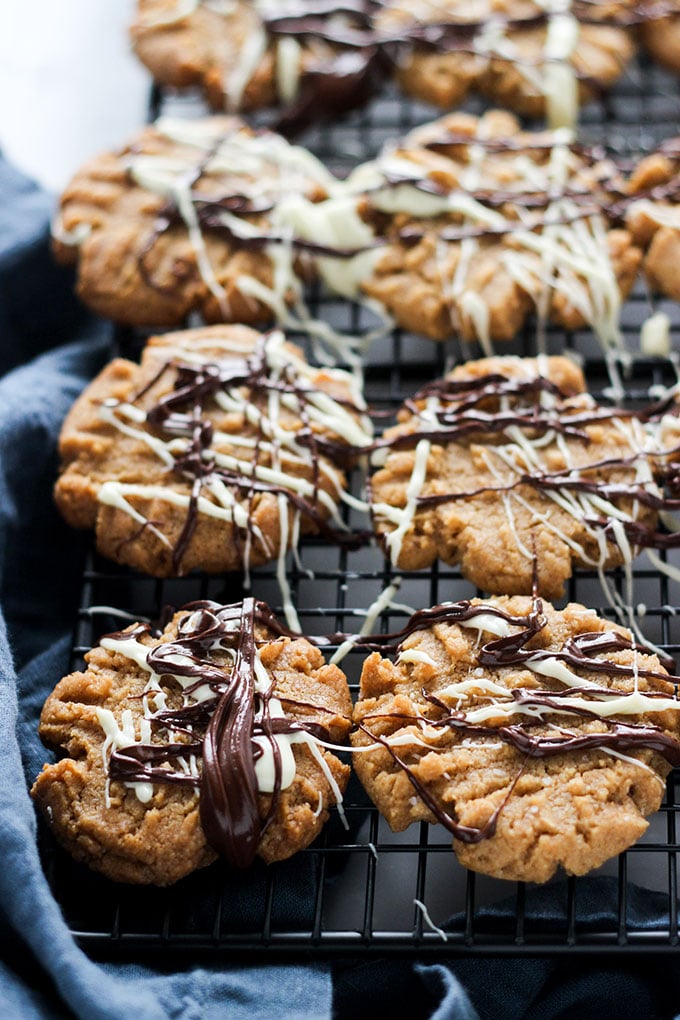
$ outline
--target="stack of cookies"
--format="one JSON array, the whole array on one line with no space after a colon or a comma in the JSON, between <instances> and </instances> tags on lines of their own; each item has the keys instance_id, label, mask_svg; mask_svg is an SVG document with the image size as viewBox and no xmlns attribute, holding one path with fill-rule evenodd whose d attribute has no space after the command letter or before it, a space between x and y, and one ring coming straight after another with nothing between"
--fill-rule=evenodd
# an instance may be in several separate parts
<instances>
[{"instance_id":1,"label":"stack of cookies","mask_svg":"<svg viewBox=\"0 0 680 1020\"><path fill-rule=\"evenodd\" d=\"M155 331L138 362L119 356L84 390L64 422L55 502L72 527L95 530L98 553L131 571L159 577L236 572L253 595L226 605L204 600L181 607L163 627L140 621L104 638L86 657L86 669L61 679L42 710L41 737L61 755L36 778L32 793L60 842L77 858L115 881L168 885L222 856L232 868L283 860L311 843L342 798L352 767L394 831L421 820L445 826L462 865L501 878L545 882L558 870L580 876L632 845L662 802L667 773L680 762L680 709L674 663L648 641L634 612L633 561L643 552L675 577L658 552L680 545L669 524L679 507L680 405L675 386L632 408L589 395L583 371L573 359L544 351L545 326L589 330L601 346L615 396L629 358L620 329L620 309L641 272L653 291L680 299L673 263L680 238L680 141L672 139L632 162L577 140L578 105L615 83L638 43L672 66L679 13L632 2L354 0L283 7L261 0L140 0L132 35L135 49L164 86L201 85L217 113L192 119L160 118L117 151L93 158L67 186L54 222L55 257L77 266L78 293L93 309L121 324ZM349 550L368 545L379 569L427 572L439 561L459 567L469 596L418 609L396 634L302 635L287 573L306 535ZM456 342L458 365L408 394L390 428L363 397L362 371L367 339L341 333L312 310L310 295L320 288L340 302L359 302L380 318L382 334L396 326L429 341ZM449 111L399 138L341 178L307 149L238 115L273 106L287 136L320 114L338 116L377 92L389 76L406 92ZM617 623L564 598L573 573L586 569L598 576ZM327 663L330 647L366 653L355 706L337 654ZM285 625L258 596L258 566L274 563ZM514 339L536 322L536 357L503 356L496 348ZM668 322L656 313L644 326L645 341L657 353L670 353ZM512 110L455 111L471 89ZM516 114L547 119L528 128ZM461 358L474 344L485 357ZM286 334L306 339L307 355ZM389 607L386 591L372 609Z\"/></svg>"}]
</instances>

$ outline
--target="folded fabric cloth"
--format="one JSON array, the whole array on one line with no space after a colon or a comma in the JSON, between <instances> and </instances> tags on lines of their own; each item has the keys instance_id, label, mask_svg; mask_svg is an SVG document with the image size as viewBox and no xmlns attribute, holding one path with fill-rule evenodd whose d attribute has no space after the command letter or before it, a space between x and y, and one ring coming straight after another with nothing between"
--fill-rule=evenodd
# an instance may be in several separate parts
<instances>
[{"instance_id":1,"label":"folded fabric cloth","mask_svg":"<svg viewBox=\"0 0 680 1020\"><path fill-rule=\"evenodd\" d=\"M36 844L36 820L27 789L47 756L37 737L37 721L43 700L68 667L70 636L82 566L83 540L61 524L52 505L51 490L56 471L56 442L61 422L73 399L110 354L110 329L88 317L69 296L71 283L53 268L46 251L51 201L0 159L0 365L4 368L28 362L0 379L0 862L0 1013L4 1020L74 1016L90 1019L133 1015L140 1020L175 1018L263 1018L399 1016L476 1020L480 1017L596 1017L615 1002L619 1018L668 1016L679 1007L659 965L610 963L604 968L567 961L464 959L446 965L405 965L403 961L346 961L340 964L241 966L168 957L162 963L92 963L73 941L43 874ZM580 882L579 923L608 924L616 914L616 886L603 879ZM291 870L285 909L293 919L303 919L312 908L313 877L301 867ZM558 884L527 896L528 913L558 926L563 923L564 888ZM663 923L664 899L632 892L628 900L636 926ZM243 922L262 900L257 876L242 882L234 908ZM513 902L480 914L479 923L502 923L513 917Z\"/></svg>"},{"instance_id":2,"label":"folded fabric cloth","mask_svg":"<svg viewBox=\"0 0 680 1020\"><path fill-rule=\"evenodd\" d=\"M87 320L85 312L74 296L72 273L56 265L50 254L48 240L54 200L37 186L4 160L0 155L0 375L43 351L74 339Z\"/></svg>"}]
</instances>

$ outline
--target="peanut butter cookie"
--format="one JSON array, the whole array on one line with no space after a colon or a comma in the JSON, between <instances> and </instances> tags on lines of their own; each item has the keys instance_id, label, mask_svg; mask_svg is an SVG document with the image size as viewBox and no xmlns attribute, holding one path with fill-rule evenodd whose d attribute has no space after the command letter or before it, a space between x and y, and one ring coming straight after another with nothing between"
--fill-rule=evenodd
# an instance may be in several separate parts
<instances>
[{"instance_id":1,"label":"peanut butter cookie","mask_svg":"<svg viewBox=\"0 0 680 1020\"><path fill-rule=\"evenodd\" d=\"M325 665L321 653L304 639L288 637L264 603L249 599L229 606L204 601L183 607L160 635L141 623L106 637L86 656L87 670L63 678L44 704L39 732L45 743L67 755L41 771L31 791L60 843L76 858L115 881L168 885L223 855L233 867L245 867L258 855L268 863L285 859L314 840L345 787L350 769L321 747L318 740L343 741L350 730L351 702L345 675L335 666Z\"/></svg>"},{"instance_id":2,"label":"peanut butter cookie","mask_svg":"<svg viewBox=\"0 0 680 1020\"><path fill-rule=\"evenodd\" d=\"M627 185L616 165L600 151L576 146L569 132L525 132L512 115L493 110L480 118L456 113L420 128L355 173L353 184L366 190L361 214L385 242L376 255L372 274L362 283L362 291L385 306L400 326L441 341L455 335L490 346L491 341L513 339L530 313L571 330L589 324L607 349L621 346L618 324L621 303L635 280L641 256L628 231L618 226L618 202Z\"/></svg>"},{"instance_id":3,"label":"peanut butter cookie","mask_svg":"<svg viewBox=\"0 0 680 1020\"><path fill-rule=\"evenodd\" d=\"M97 546L104 556L159 577L197 569L216 572L245 569L278 557L281 562L300 532L320 531L340 541L350 538L336 508L344 488L344 474L330 456L317 450L317 438L332 441L340 452L353 440L361 447L370 439L370 424L363 413L363 402L352 376L339 370L310 369L296 348L286 343L280 331L261 335L246 327L218 326L167 334L149 340L140 365L119 358L111 362L81 395L65 420L60 440L63 469L54 494L65 520L77 528L96 528Z\"/></svg>"},{"instance_id":4,"label":"peanut butter cookie","mask_svg":"<svg viewBox=\"0 0 680 1020\"><path fill-rule=\"evenodd\" d=\"M440 822L450 831L458 861L473 870L504 879L545 882L560 868L580 876L630 846L647 828L645 817L660 807L670 766L680 763L680 707L673 684L656 657L638 652L630 633L575 603L558 612L551 605L525 596L445 604L419 612L391 642L395 662L375 652L364 663L359 701L355 707L354 766L367 791L394 830L399 832L415 821Z\"/></svg>"},{"instance_id":5,"label":"peanut butter cookie","mask_svg":"<svg viewBox=\"0 0 680 1020\"><path fill-rule=\"evenodd\" d=\"M659 429L643 415L598 405L586 392L581 371L565 358L494 358L461 365L443 380L427 386L404 405L400 423L376 443L383 463L371 481L374 524L393 562L403 569L426 569L438 558L461 567L462 573L483 591L501 594L530 594L534 585L545 598L560 598L575 565L599 571L621 564L628 565L640 547L661 546L669 539L655 530L659 511L677 506L677 498L667 502L663 491L669 469L659 462Z\"/></svg>"},{"instance_id":6,"label":"peanut butter cookie","mask_svg":"<svg viewBox=\"0 0 680 1020\"><path fill-rule=\"evenodd\" d=\"M96 156L77 173L65 191L53 229L55 255L62 262L77 265L78 293L95 311L118 322L141 326L180 326L193 310L210 322L268 323L298 296L301 268L289 234L274 222L281 198L306 199L310 205L324 196L333 178L315 158L272 133L253 131L236 118L214 117L189 121L161 118L119 151Z\"/></svg>"}]
</instances>

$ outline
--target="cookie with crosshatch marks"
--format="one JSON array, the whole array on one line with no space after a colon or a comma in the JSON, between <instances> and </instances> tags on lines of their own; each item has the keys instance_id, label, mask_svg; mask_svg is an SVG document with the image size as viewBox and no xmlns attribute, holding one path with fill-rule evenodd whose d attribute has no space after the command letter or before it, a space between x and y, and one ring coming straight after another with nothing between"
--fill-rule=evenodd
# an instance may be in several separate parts
<instances>
[{"instance_id":1,"label":"cookie with crosshatch marks","mask_svg":"<svg viewBox=\"0 0 680 1020\"><path fill-rule=\"evenodd\" d=\"M317 531L338 542L351 539L336 509L346 480L331 456L318 450L316 441L326 439L339 451L355 440L360 447L370 440L370 425L363 413L363 400L352 376L340 370L311 368L279 330L262 335L244 326L214 326L166 334L149 340L139 365L123 359L113 360L86 389L67 416L60 439L62 471L54 492L64 519L77 528L96 528L97 547L104 556L158 577L200 569L211 572L238 570L283 557L301 533Z\"/></svg>"},{"instance_id":2,"label":"cookie with crosshatch marks","mask_svg":"<svg viewBox=\"0 0 680 1020\"><path fill-rule=\"evenodd\" d=\"M119 150L93 158L78 171L65 190L53 227L54 249L59 261L77 265L77 289L83 300L99 313L119 322L142 326L181 326L191 312L199 312L207 322L268 323L294 298L300 286L297 252L276 216L283 195L313 203L325 195L332 176L308 151L288 144L282 137L266 131L255 131L236 118L215 116L190 121L162 117Z\"/></svg>"},{"instance_id":3,"label":"cookie with crosshatch marks","mask_svg":"<svg viewBox=\"0 0 680 1020\"><path fill-rule=\"evenodd\" d=\"M319 650L300 637L290 636L264 603L250 599L231 605L203 602L182 607L160 634L142 623L103 638L86 656L86 669L63 678L48 698L41 714L40 735L45 743L66 755L43 768L31 791L59 842L78 860L116 881L168 885L223 855L233 867L245 867L258 855L268 863L283 860L311 843L327 820L329 809L341 799L350 769L321 744L344 742L351 726L351 702L346 678L338 666L326 665Z\"/></svg>"},{"instance_id":4,"label":"cookie with crosshatch marks","mask_svg":"<svg viewBox=\"0 0 680 1020\"><path fill-rule=\"evenodd\" d=\"M680 702L676 701L674 684L655 656L638 652L629 632L575 603L559 612L542 600L516 596L445 604L416 613L401 633L383 639L383 651L396 655L394 661L376 652L364 662L359 700L354 710L353 765L365 788L394 831L401 831L417 820L442 824L450 831L458 860L470 869L503 879L545 882L561 867L569 874L582 875L633 844L647 829L645 817L660 808L670 767L680 762Z\"/></svg>"},{"instance_id":5,"label":"cookie with crosshatch marks","mask_svg":"<svg viewBox=\"0 0 680 1020\"><path fill-rule=\"evenodd\" d=\"M380 467L371 480L371 503L375 529L392 560L399 568L410 570L427 568L438 558L461 567L462 574L483 591L500 594L531 594L535 583L544 597L560 598L575 565L599 571L631 562L639 547L661 546L668 540L656 530L658 511L675 507L676 501L663 496L664 467L656 459L661 448L657 425L641 414L599 405L586 393L582 371L564 357L529 359L507 357L486 359L459 366L443 379L426 386L402 407L400 422L375 443Z\"/></svg>"},{"instance_id":6,"label":"cookie with crosshatch marks","mask_svg":"<svg viewBox=\"0 0 680 1020\"><path fill-rule=\"evenodd\" d=\"M620 203L628 185L615 164L601 149L578 145L569 131L527 131L513 115L495 109L479 117L461 113L448 115L411 132L400 142L387 146L375 161L363 165L349 178L355 188L365 189L360 214L381 240L371 271L360 280L363 293L382 304L402 327L440 341L455 336L484 344L516 338L531 312L543 323L551 322L570 330L590 325L606 348L621 346L618 324L620 305L636 278L642 253L620 221Z\"/></svg>"}]
</instances>

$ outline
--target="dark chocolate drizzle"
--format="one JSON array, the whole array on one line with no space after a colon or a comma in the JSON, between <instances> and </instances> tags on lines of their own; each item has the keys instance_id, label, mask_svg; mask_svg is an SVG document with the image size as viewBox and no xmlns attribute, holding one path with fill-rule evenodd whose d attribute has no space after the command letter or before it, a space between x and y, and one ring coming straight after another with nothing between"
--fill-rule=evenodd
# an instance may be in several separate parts
<instances>
[{"instance_id":1,"label":"dark chocolate drizzle","mask_svg":"<svg viewBox=\"0 0 680 1020\"><path fill-rule=\"evenodd\" d=\"M614 697L627 695L625 690L585 685L560 691L518 688L507 693L518 706L531 705L547 714L557 712L590 721L597 720L605 728L600 732L551 731L548 735L535 731L545 725L543 718L507 724L468 723L465 711L454 711L433 693L423 690L422 696L437 714L369 713L359 725L360 730L387 750L438 822L463 843L473 844L494 836L499 816L530 760L549 758L581 750L612 750L621 752L648 749L655 751L673 766L680 766L680 741L656 724L627 722L600 716L584 707L567 704L570 697ZM520 767L503 801L480 828L462 825L453 809L443 806L416 774L403 753L398 753L385 737L372 731L370 720L388 720L454 732L462 737L492 738L508 744L522 756ZM396 651L395 642L413 632L439 624L456 624L490 612L521 628L516 633L483 643L477 655L479 664L491 670L526 667L529 662L557 659L587 673L600 673L612 678L642 677L649 680L672 683L677 688L680 678L658 670L634 667L596 656L636 648L632 640L616 631L591 632L579 634L568 640L561 649L530 649L526 647L547 625L541 600L534 597L531 610L525 617L514 617L495 606L465 602L444 604L416 614L400 634L385 636L382 648ZM662 691L644 690L645 697L662 698L672 696ZM378 648L380 638L366 639L370 647Z\"/></svg>"},{"instance_id":2,"label":"dark chocolate drizzle","mask_svg":"<svg viewBox=\"0 0 680 1020\"><path fill-rule=\"evenodd\" d=\"M110 754L109 778L126 782L162 782L199 787L201 822L209 843L235 867L245 867L252 861L263 833L276 814L281 788L281 764L275 736L302 731L323 740L329 735L320 723L270 718L268 707L270 695L255 694L254 664L258 628L271 637L300 637L277 620L267 605L251 598L225 607L209 601L188 604L176 640L149 647L147 664L161 677L181 676L194 681L184 693L208 683L216 697L175 709L158 711L150 718L153 732L181 734L182 742L131 745ZM620 750L652 749L673 765L680 765L680 743L658 725L602 718L585 707L567 704L571 697L624 697L627 691L598 684L559 691L518 688L508 692L514 703L603 723L602 732L537 733L543 719L500 725L467 722L465 711L452 711L437 695L423 690L423 697L437 715L378 713L365 716L358 729L387 749L436 818L460 841L474 843L494 835L498 817L530 759L551 757L578 750ZM606 655L637 648L631 638L612 630L581 633L568 640L561 649L527 648L548 624L541 599L534 597L528 614L514 615L495 605L464 600L417 611L401 629L395 633L358 636L340 634L306 639L322 647L351 638L355 646L396 656L407 636L442 624L459 625L485 614L495 616L518 628L514 634L485 642L478 651L478 663L492 670L520 667L549 658L561 660L576 670L622 679L639 678L677 686L680 678L664 671L618 663ZM460 735L500 739L524 756L522 766L505 799L481 828L462 826L453 812L443 807L417 777L403 755L367 725L373 719L389 719L452 731ZM274 753L275 789L265 821L260 820L255 764L260 751L252 738L265 736ZM200 778L172 767L174 759L190 755L203 759ZM211 659L211 649L230 648L236 653L233 668ZM140 625L109 637L138 638L150 632L150 625ZM322 707L282 697L284 703L323 712ZM670 697L666 692L652 689L643 693L650 698Z\"/></svg>"},{"instance_id":3,"label":"dark chocolate drizzle","mask_svg":"<svg viewBox=\"0 0 680 1020\"><path fill-rule=\"evenodd\" d=\"M216 478L251 505L257 494L264 493L284 496L291 506L320 534L329 540L351 548L364 544L368 534L340 530L329 525L317 501L320 475L321 439L315 435L308 414L307 405L311 395L317 392L312 386L301 386L291 365L284 365L278 377L272 373L267 354L267 341L270 333L259 338L254 354L247 358L232 357L196 364L174 360L166 362L148 383L130 400L139 401L169 370L175 373L172 390L163 396L147 411L146 422L162 439L183 438L190 440L181 453L174 454L173 472L190 485L190 499L183 526L172 552L172 570L179 572L199 519L198 501L206 482ZM205 415L205 404L217 393L247 389L247 399L254 404L275 392L295 397L302 425L295 440L310 452L313 492L310 500L281 485L269 482L218 465L212 455L213 424ZM259 428L253 455L254 467L259 462L262 433ZM363 411L348 400L337 400L339 404L360 416Z\"/></svg>"},{"instance_id":4,"label":"dark chocolate drizzle","mask_svg":"<svg viewBox=\"0 0 680 1020\"><path fill-rule=\"evenodd\" d=\"M255 730L254 666L255 646L254 623L254 600L248 597L242 605L236 642L236 659L227 685L218 702L203 739L203 772L200 803L201 824L209 843L237 867L246 867L254 859L261 834L257 801L257 785L252 740ZM280 757L275 753L276 783L274 797L275 802L280 788ZM260 725L261 732L266 733L266 726ZM272 740L272 750L277 747Z\"/></svg>"},{"instance_id":5,"label":"dark chocolate drizzle","mask_svg":"<svg viewBox=\"0 0 680 1020\"><path fill-rule=\"evenodd\" d=\"M324 740L329 735L320 723L271 718L268 707L274 684L268 692L256 693L254 665L257 645L273 636L296 636L280 625L266 604L247 597L240 603L222 606L209 600L188 604L175 640L149 647L147 665L166 680L176 675L194 681L184 688L185 695L207 684L216 696L196 703L154 713L150 720L154 734L178 734L182 740L152 744L134 744L112 752L109 765L109 778L126 782L160 782L200 788L200 816L208 843L234 867L247 867L255 856L260 839L277 814L281 790L281 762L276 736L304 731ZM266 738L273 752L275 783L267 813L261 820L255 765L262 752L255 739ZM172 766L176 759L192 755L203 760L200 777ZM142 625L108 636L115 639L139 637L151 631L148 625ZM212 650L232 649L234 656L233 666L215 661ZM321 707L286 699L286 703L320 712L327 711ZM257 629L268 637L257 638Z\"/></svg>"},{"instance_id":6,"label":"dark chocolate drizzle","mask_svg":"<svg viewBox=\"0 0 680 1020\"><path fill-rule=\"evenodd\" d=\"M439 428L417 427L411 431L380 438L363 450L352 449L354 455L385 449L392 450L413 449L422 440L443 444L506 432L507 428L518 427L530 436L540 437L552 431L586 445L590 442L587 426L615 420L635 419L641 422L658 422L667 412L678 413L667 398L635 411L612 407L574 405L550 380L539 376L526 382L491 374L468 380L441 379L428 384L405 403L404 408L418 422L422 403L434 396L441 405L433 411ZM506 484L493 484L466 490L418 495L416 503L419 508L435 507L487 494L512 492L524 487L544 492L572 492L596 495L620 508L626 503L636 503L656 513L680 511L677 451L658 449L598 460L553 472L524 472ZM680 533L666 533L641 520L615 522L604 516L583 514L583 524L599 529L610 543L617 544L616 526L622 528L634 546L664 549L680 547ZM621 474L633 472L636 464L643 460L649 462L654 482L621 481ZM320 447L330 455L338 453L332 441L320 440ZM552 407L541 405L541 394L548 394L556 400ZM510 408L500 410L501 398L510 400Z\"/></svg>"}]
</instances>

